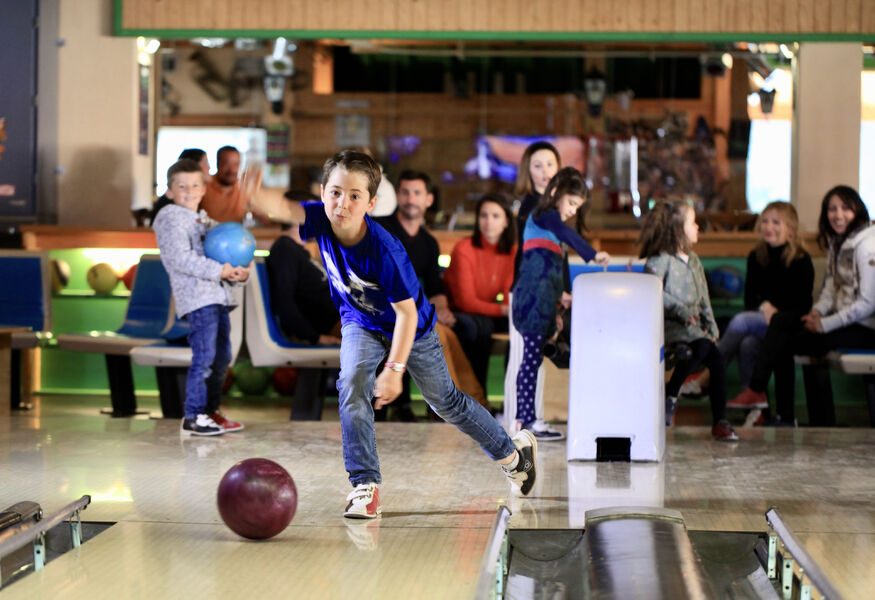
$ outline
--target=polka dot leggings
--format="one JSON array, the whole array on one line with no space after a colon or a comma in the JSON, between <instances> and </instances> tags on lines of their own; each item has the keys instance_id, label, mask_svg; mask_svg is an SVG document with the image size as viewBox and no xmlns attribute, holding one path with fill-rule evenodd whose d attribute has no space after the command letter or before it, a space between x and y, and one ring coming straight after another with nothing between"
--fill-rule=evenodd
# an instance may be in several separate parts
<instances>
[{"instance_id":1,"label":"polka dot leggings","mask_svg":"<svg viewBox=\"0 0 875 600\"><path fill-rule=\"evenodd\" d=\"M517 376L516 386L517 390L517 418L525 427L531 424L535 419L535 394L537 382L538 371L543 360L543 349L546 339L544 335L521 333L523 340L523 355Z\"/></svg>"}]
</instances>

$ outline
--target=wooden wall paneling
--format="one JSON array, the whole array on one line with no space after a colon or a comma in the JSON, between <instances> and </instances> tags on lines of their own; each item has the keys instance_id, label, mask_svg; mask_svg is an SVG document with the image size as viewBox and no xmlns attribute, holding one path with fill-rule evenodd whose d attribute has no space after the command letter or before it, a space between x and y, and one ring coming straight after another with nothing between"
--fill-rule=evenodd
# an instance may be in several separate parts
<instances>
[{"instance_id":1,"label":"wooden wall paneling","mask_svg":"<svg viewBox=\"0 0 875 600\"><path fill-rule=\"evenodd\" d=\"M832 0L830 3L830 19L829 26L831 31L838 31L842 32L846 31L847 25L845 11L845 4L844 0Z\"/></svg>"},{"instance_id":2,"label":"wooden wall paneling","mask_svg":"<svg viewBox=\"0 0 875 600\"><path fill-rule=\"evenodd\" d=\"M846 27L845 31L849 33L858 33L864 31L860 27L862 20L862 6L864 3L868 4L872 4L874 0L846 0Z\"/></svg>"},{"instance_id":3,"label":"wooden wall paneling","mask_svg":"<svg viewBox=\"0 0 875 600\"><path fill-rule=\"evenodd\" d=\"M696 0L674 0L677 2L683 2L680 9L687 13L688 17L688 25L686 30L696 32L706 31L706 19L708 14L713 12L718 8L717 0L705 0L703 3Z\"/></svg>"},{"instance_id":4,"label":"wooden wall paneling","mask_svg":"<svg viewBox=\"0 0 875 600\"><path fill-rule=\"evenodd\" d=\"M453 14L456 2L434 2L428 1L426 4L426 17L419 23L417 23L416 29L422 31L456 29L458 24Z\"/></svg>"},{"instance_id":5,"label":"wooden wall paneling","mask_svg":"<svg viewBox=\"0 0 875 600\"><path fill-rule=\"evenodd\" d=\"M798 0L797 8L797 22L799 31L815 31L815 24L814 5L817 0Z\"/></svg>"},{"instance_id":6,"label":"wooden wall paneling","mask_svg":"<svg viewBox=\"0 0 875 600\"><path fill-rule=\"evenodd\" d=\"M783 20L784 12L784 0L773 0L773 1L766 2L767 22L770 30L773 28L778 31L786 31L781 25Z\"/></svg>"},{"instance_id":7,"label":"wooden wall paneling","mask_svg":"<svg viewBox=\"0 0 875 600\"><path fill-rule=\"evenodd\" d=\"M722 24L726 24L728 29L735 29L738 25L735 9L735 0L720 0L719 5L720 9L710 15L706 15L707 21L706 25L707 31L714 32L721 30Z\"/></svg>"},{"instance_id":8,"label":"wooden wall paneling","mask_svg":"<svg viewBox=\"0 0 875 600\"><path fill-rule=\"evenodd\" d=\"M565 22L566 30L573 30L578 23L583 24L583 12L585 9L585 0L576 1L572 0L558 0L554 3L558 6L558 15L565 15Z\"/></svg>"},{"instance_id":9,"label":"wooden wall paneling","mask_svg":"<svg viewBox=\"0 0 875 600\"><path fill-rule=\"evenodd\" d=\"M675 20L675 14L678 9L678 4L676 1L658 10L658 17L656 23L656 29L653 31L672 31ZM648 7L652 3L647 3Z\"/></svg>"},{"instance_id":10,"label":"wooden wall paneling","mask_svg":"<svg viewBox=\"0 0 875 600\"><path fill-rule=\"evenodd\" d=\"M782 26L783 31L792 32L796 32L800 31L799 11L800 0L783 0L783 15L780 22Z\"/></svg>"},{"instance_id":11,"label":"wooden wall paneling","mask_svg":"<svg viewBox=\"0 0 875 600\"><path fill-rule=\"evenodd\" d=\"M747 15L750 31L755 32L768 31L768 12L767 3L756 0L741 0L739 7L739 13Z\"/></svg>"},{"instance_id":12,"label":"wooden wall paneling","mask_svg":"<svg viewBox=\"0 0 875 600\"><path fill-rule=\"evenodd\" d=\"M680 31L687 30L689 26L689 19L690 13L688 9L691 0L674 0L674 8L672 16L672 22L669 30L674 31Z\"/></svg>"},{"instance_id":13,"label":"wooden wall paneling","mask_svg":"<svg viewBox=\"0 0 875 600\"><path fill-rule=\"evenodd\" d=\"M580 19L578 29L582 31L597 31L599 28L599 13L594 6L601 0L581 0L579 3L580 11L579 9ZM569 24L574 28L574 23ZM569 1L574 2L574 0Z\"/></svg>"},{"instance_id":14,"label":"wooden wall paneling","mask_svg":"<svg viewBox=\"0 0 875 600\"><path fill-rule=\"evenodd\" d=\"M224 29L269 31L274 29L310 30L459 31L612 32L721 33L726 32L823 33L856 34L875 31L872 0L757 0L630 0L626 2L611 2L604 0L558 0L541 4L520 0L447 1L423 0L339 0L329 3L311 0L289 3L282 0L250 0L246 2L227 0L189 0L185 3L163 0L120 0L123 29ZM761 7L767 13L766 21L753 16L762 14Z\"/></svg>"},{"instance_id":15,"label":"wooden wall paneling","mask_svg":"<svg viewBox=\"0 0 875 600\"><path fill-rule=\"evenodd\" d=\"M869 2L863 2L861 6L861 15L860 19L861 31L866 32L875 32L875 2L867 1Z\"/></svg>"},{"instance_id":16,"label":"wooden wall paneling","mask_svg":"<svg viewBox=\"0 0 875 600\"><path fill-rule=\"evenodd\" d=\"M814 27L816 31L826 31L830 29L831 7L828 3L815 1L813 6L814 20Z\"/></svg>"}]
</instances>

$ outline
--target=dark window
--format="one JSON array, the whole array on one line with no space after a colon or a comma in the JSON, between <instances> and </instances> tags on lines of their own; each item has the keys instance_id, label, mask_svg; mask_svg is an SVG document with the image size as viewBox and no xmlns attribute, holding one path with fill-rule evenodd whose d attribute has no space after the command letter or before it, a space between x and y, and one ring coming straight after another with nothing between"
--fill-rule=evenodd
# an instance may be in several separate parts
<instances>
[{"instance_id":1,"label":"dark window","mask_svg":"<svg viewBox=\"0 0 875 600\"><path fill-rule=\"evenodd\" d=\"M607 60L607 77L609 94L632 89L635 99L670 98L699 98L701 94L701 67L698 57L685 58L615 58Z\"/></svg>"}]
</instances>

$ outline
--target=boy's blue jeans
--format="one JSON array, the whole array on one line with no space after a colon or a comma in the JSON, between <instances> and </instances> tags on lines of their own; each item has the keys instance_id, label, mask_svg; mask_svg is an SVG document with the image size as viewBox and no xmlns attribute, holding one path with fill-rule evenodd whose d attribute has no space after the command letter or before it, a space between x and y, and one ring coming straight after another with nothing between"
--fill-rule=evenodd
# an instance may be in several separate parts
<instances>
[{"instance_id":1,"label":"boy's blue jeans","mask_svg":"<svg viewBox=\"0 0 875 600\"><path fill-rule=\"evenodd\" d=\"M758 311L745 311L735 315L730 322L717 344L718 349L728 365L737 354L740 383L743 387L747 387L750 382L754 367L758 358L761 345L768 327L764 315Z\"/></svg>"},{"instance_id":2,"label":"boy's blue jeans","mask_svg":"<svg viewBox=\"0 0 875 600\"><path fill-rule=\"evenodd\" d=\"M349 479L353 486L363 483L382 483L377 449L372 401L377 368L387 355L391 342L386 336L365 329L356 323L348 322L342 326L341 359L341 372L337 382L344 460ZM489 412L470 397L456 388L449 374L437 333L432 330L414 342L407 364L407 369L426 401L442 419L452 424L475 440L490 458L497 460L511 455L516 449L510 438Z\"/></svg>"},{"instance_id":3,"label":"boy's blue jeans","mask_svg":"<svg viewBox=\"0 0 875 600\"><path fill-rule=\"evenodd\" d=\"M226 370L230 363L232 354L230 339L230 330L229 307L216 304L212 304L193 311L185 316L190 324L188 340L192 350L192 362L187 375L184 413L186 418L193 418L199 414L210 414L218 409Z\"/></svg>"}]
</instances>

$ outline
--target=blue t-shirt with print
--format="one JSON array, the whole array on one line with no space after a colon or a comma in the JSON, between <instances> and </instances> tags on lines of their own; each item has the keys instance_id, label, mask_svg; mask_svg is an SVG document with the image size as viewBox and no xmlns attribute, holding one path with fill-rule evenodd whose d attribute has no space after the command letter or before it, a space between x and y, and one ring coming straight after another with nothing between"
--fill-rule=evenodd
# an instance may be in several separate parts
<instances>
[{"instance_id":1,"label":"blue t-shirt with print","mask_svg":"<svg viewBox=\"0 0 875 600\"><path fill-rule=\"evenodd\" d=\"M305 222L300 229L302 239L316 239L331 288L331 296L338 309L343 323L353 321L366 329L392 337L397 315L390 304L413 298L417 307L417 340L435 326L435 310L426 298L405 249L399 241L369 217L365 216L367 231L363 239L353 246L346 247L340 244L332 230L322 202L304 202Z\"/></svg>"}]
</instances>

